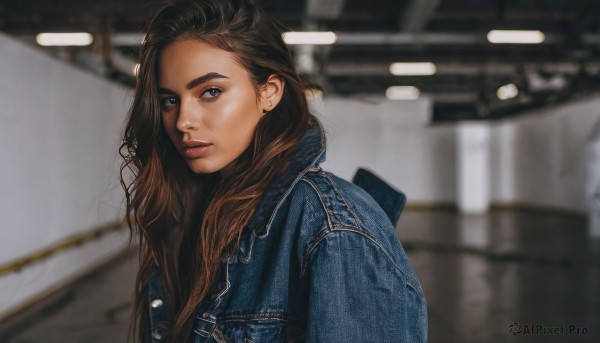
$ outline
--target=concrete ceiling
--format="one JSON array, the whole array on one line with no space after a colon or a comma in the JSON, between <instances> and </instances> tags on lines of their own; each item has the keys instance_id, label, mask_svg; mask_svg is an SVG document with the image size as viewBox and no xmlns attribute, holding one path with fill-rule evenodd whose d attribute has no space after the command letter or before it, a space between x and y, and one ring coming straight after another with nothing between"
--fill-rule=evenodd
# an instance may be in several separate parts
<instances>
[{"instance_id":1,"label":"concrete ceiling","mask_svg":"<svg viewBox=\"0 0 600 343\"><path fill-rule=\"evenodd\" d=\"M506 117L527 108L543 106L596 92L600 89L600 2L596 0L369 0L264 0L259 2L276 18L292 30L330 30L338 33L338 42L332 46L316 46L310 49L292 49L295 55L309 55L314 61L314 68L305 69L306 76L327 93L345 96L356 94L384 94L387 87L394 85L415 85L425 94L430 94L436 103L436 120L481 119ZM83 57L91 54L106 62L99 70L117 81L132 84L129 63L135 64L141 28L153 1L125 0L86 1L76 0L0 0L0 30L30 41L36 33L52 31L87 31L104 38L91 47L68 50L66 54L72 61L91 61ZM535 45L496 45L488 43L485 36L490 29L541 29L547 37L544 43ZM437 64L438 73L431 76L393 76L388 71L389 64L402 61L413 62L428 61ZM518 98L507 101L498 101L495 90L506 83L515 83L521 91ZM63 56L65 52L48 51Z\"/></svg>"}]
</instances>

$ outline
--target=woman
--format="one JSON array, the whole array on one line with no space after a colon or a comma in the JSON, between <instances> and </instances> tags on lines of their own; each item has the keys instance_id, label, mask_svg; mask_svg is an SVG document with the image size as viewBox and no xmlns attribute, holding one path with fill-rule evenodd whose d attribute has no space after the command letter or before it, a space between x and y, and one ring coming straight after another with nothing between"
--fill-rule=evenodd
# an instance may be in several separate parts
<instances>
[{"instance_id":1,"label":"woman","mask_svg":"<svg viewBox=\"0 0 600 343\"><path fill-rule=\"evenodd\" d=\"M318 121L310 114L305 94L279 30L267 14L247 0L184 0L163 5L150 20L141 51L141 61L134 100L127 121L121 153L124 159L120 178L126 193L129 226L140 241L140 263L132 317L138 340L157 342L424 342L427 334L426 308L421 287L394 233L394 227L381 208L364 191L320 169L319 164L324 160L325 138Z\"/></svg>"}]
</instances>

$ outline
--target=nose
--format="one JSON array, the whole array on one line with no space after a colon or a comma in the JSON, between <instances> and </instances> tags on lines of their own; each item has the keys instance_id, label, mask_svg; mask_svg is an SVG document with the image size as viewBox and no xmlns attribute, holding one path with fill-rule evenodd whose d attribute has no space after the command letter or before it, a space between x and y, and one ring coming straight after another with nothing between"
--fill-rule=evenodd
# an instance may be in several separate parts
<instances>
[{"instance_id":1,"label":"nose","mask_svg":"<svg viewBox=\"0 0 600 343\"><path fill-rule=\"evenodd\" d=\"M180 103L178 116L176 124L176 128L181 132L185 133L197 129L200 118L200 114L198 106L194 106L193 100L182 99Z\"/></svg>"}]
</instances>

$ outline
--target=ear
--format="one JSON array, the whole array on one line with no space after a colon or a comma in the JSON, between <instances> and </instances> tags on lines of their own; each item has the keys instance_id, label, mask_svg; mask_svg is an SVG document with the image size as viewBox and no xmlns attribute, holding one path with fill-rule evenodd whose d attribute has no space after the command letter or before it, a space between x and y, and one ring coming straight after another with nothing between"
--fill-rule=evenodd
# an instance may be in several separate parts
<instances>
[{"instance_id":1,"label":"ear","mask_svg":"<svg viewBox=\"0 0 600 343\"><path fill-rule=\"evenodd\" d=\"M263 113L269 112L275 108L281 100L285 86L285 82L281 76L275 74L271 74L267 80L260 88L260 106L262 107Z\"/></svg>"}]
</instances>

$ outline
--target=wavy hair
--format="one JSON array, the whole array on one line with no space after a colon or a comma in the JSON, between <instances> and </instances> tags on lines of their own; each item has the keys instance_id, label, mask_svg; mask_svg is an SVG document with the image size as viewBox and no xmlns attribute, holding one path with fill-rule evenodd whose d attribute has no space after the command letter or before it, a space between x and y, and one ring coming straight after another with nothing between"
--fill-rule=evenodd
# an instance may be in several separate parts
<instances>
[{"instance_id":1,"label":"wavy hair","mask_svg":"<svg viewBox=\"0 0 600 343\"><path fill-rule=\"evenodd\" d=\"M127 117L120 153L123 158L120 177L126 200L126 215L131 235L139 240L139 266L134 293L132 316L128 340L141 341L150 330L147 326L148 308L147 300L149 272L156 266L165 281L170 306L165 309L173 320L166 327L170 341L181 342L191 339L194 320L194 311L208 293L220 270L223 258L236 253L241 235L265 191L286 169L297 145L308 128L317 122L308 109L304 88L295 70L290 53L281 37L279 26L261 9L248 0L178 0L162 4L148 20L141 49L141 59L133 103ZM196 39L233 54L238 62L248 71L258 96L258 89L273 74L282 78L285 83L283 96L275 108L263 116L256 127L253 139L247 150L233 162L231 177L222 179L218 174L198 175L191 171L168 137L162 123L158 92L157 63L162 50L171 43L185 39Z\"/></svg>"}]
</instances>

